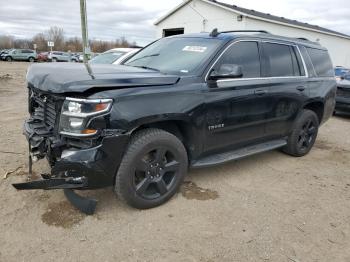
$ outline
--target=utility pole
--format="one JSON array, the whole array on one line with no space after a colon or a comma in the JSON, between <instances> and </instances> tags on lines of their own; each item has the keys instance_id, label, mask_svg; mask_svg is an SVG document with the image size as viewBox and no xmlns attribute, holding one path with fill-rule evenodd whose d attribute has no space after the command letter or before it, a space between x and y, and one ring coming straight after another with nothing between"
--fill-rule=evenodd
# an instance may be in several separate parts
<instances>
[{"instance_id":1,"label":"utility pole","mask_svg":"<svg viewBox=\"0 0 350 262\"><path fill-rule=\"evenodd\" d=\"M88 55L90 54L90 49L88 39L87 19L86 6L86 0L80 0L80 4L81 22L82 35L83 47L83 59L84 63L87 63L88 59Z\"/></svg>"}]
</instances>

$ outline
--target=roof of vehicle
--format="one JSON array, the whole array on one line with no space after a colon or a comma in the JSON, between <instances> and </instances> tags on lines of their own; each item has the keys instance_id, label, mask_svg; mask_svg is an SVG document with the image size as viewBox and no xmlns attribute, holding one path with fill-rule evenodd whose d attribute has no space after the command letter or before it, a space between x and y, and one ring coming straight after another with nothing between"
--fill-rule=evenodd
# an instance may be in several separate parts
<instances>
[{"instance_id":1,"label":"roof of vehicle","mask_svg":"<svg viewBox=\"0 0 350 262\"><path fill-rule=\"evenodd\" d=\"M251 39L260 39L271 40L297 44L312 47L320 49L325 49L317 42L313 42L308 40L304 38L294 38L276 35L271 34L267 32L261 30L233 31L217 32L217 34L213 36L214 29L212 33L205 32L201 33L185 34L171 36L168 38L172 38L191 37L198 38L217 39L225 41L229 41L240 38Z\"/></svg>"}]
</instances>

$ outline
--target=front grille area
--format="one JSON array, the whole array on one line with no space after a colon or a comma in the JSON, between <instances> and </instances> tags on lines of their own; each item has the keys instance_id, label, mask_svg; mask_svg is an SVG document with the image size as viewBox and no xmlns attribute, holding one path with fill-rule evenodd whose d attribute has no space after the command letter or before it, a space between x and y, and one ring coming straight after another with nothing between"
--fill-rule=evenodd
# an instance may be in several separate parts
<instances>
[{"instance_id":1,"label":"front grille area","mask_svg":"<svg viewBox=\"0 0 350 262\"><path fill-rule=\"evenodd\" d=\"M48 130L53 131L57 125L60 110L58 100L54 97L46 94L40 93L34 89L30 89L29 94L29 109L31 113L32 118L34 122L43 124Z\"/></svg>"},{"instance_id":2,"label":"front grille area","mask_svg":"<svg viewBox=\"0 0 350 262\"><path fill-rule=\"evenodd\" d=\"M337 92L337 96L340 97L350 98L350 88L344 88L338 87Z\"/></svg>"}]
</instances>

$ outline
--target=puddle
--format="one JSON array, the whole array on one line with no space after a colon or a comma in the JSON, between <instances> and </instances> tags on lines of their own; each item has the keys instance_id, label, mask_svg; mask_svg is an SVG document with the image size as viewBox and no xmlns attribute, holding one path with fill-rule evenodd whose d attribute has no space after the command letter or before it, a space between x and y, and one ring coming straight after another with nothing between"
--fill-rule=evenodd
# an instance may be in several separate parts
<instances>
[{"instance_id":1,"label":"puddle","mask_svg":"<svg viewBox=\"0 0 350 262\"><path fill-rule=\"evenodd\" d=\"M194 182L189 181L185 181L182 186L181 185L180 192L181 192L183 197L190 200L194 199L199 200L214 200L218 198L219 196L217 192L209 189L205 189L197 186Z\"/></svg>"},{"instance_id":2,"label":"puddle","mask_svg":"<svg viewBox=\"0 0 350 262\"><path fill-rule=\"evenodd\" d=\"M53 226L65 228L70 228L75 225L77 224L85 218L85 215L83 214L72 206L68 201L60 201L62 202L54 203L50 203L48 206L47 211L43 214L41 218L44 223L50 226Z\"/></svg>"}]
</instances>

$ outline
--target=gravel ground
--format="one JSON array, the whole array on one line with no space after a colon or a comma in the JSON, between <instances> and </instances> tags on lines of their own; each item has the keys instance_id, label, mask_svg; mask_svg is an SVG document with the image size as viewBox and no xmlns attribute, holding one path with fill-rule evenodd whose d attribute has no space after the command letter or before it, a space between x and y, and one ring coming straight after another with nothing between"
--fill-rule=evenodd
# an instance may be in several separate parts
<instances>
[{"instance_id":1,"label":"gravel ground","mask_svg":"<svg viewBox=\"0 0 350 262\"><path fill-rule=\"evenodd\" d=\"M25 72L29 64L0 62L0 248L0 261L201 261L350 261L350 118L334 117L321 128L316 144L310 154L302 158L294 158L277 151L273 151L216 167L191 171L180 191L173 199L161 207L141 211L127 207L117 200L111 188L85 193L99 200L96 215L86 216L80 213L69 204L61 191L29 191L17 192L10 184L26 180L27 143L22 133L22 123L27 115ZM41 161L33 166L36 173L48 171L45 161ZM15 170L5 179L3 174Z\"/></svg>"}]
</instances>

